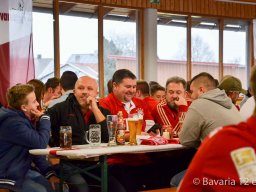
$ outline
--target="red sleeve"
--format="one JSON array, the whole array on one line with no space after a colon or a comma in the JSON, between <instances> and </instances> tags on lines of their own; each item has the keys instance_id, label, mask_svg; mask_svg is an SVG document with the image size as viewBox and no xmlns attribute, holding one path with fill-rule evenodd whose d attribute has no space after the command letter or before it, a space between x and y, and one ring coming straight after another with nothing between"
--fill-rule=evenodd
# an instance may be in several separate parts
<instances>
[{"instance_id":1,"label":"red sleeve","mask_svg":"<svg viewBox=\"0 0 256 192\"><path fill-rule=\"evenodd\" d=\"M236 128L225 127L211 138L207 138L202 144L192 161L182 182L178 191L181 192L214 191L256 191L256 186L250 185L240 185L239 175L231 156L231 152L238 149L244 149L242 148L253 147L248 139L248 133L244 133L240 130ZM220 184L212 184L212 182L218 182ZM227 183L224 185L219 182L226 182Z\"/></svg>"}]
</instances>

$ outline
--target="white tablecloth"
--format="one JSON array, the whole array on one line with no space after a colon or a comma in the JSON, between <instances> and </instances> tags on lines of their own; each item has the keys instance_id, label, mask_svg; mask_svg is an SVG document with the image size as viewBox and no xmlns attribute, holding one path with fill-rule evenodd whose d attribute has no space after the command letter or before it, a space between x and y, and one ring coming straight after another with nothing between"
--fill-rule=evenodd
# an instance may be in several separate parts
<instances>
[{"instance_id":1,"label":"white tablecloth","mask_svg":"<svg viewBox=\"0 0 256 192\"><path fill-rule=\"evenodd\" d=\"M88 145L76 145L72 147L75 149L70 150L66 150L58 148L37 149L29 150L30 153L34 155L46 155L53 154L52 152L57 155L61 156L65 156L69 158L87 158L94 157L102 155L107 155L121 153L137 153L154 152L165 151L176 150L184 148L185 147L180 144L176 144L156 145L138 145L134 146L126 145L109 147L107 144L100 144L102 145L96 147Z\"/></svg>"}]
</instances>

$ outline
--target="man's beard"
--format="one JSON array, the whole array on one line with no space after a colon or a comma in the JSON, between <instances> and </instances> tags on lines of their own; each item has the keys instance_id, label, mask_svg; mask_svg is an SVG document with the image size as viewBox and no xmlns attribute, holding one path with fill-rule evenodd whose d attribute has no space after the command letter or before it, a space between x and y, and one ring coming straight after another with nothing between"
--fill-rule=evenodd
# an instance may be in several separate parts
<instances>
[{"instance_id":1,"label":"man's beard","mask_svg":"<svg viewBox=\"0 0 256 192\"><path fill-rule=\"evenodd\" d=\"M172 101L170 102L168 102L168 106L169 106L171 110L178 111L179 111L179 106L174 103L176 102Z\"/></svg>"}]
</instances>

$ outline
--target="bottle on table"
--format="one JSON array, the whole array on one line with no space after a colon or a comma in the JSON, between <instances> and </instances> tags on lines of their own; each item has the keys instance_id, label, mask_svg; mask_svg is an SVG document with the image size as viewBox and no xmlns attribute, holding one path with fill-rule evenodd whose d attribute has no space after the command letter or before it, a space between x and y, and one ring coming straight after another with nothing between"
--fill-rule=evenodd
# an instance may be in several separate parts
<instances>
[{"instance_id":1,"label":"bottle on table","mask_svg":"<svg viewBox=\"0 0 256 192\"><path fill-rule=\"evenodd\" d=\"M116 141L117 145L124 145L125 143L125 132L124 121L122 111L119 111L117 114L117 119L118 117L116 128Z\"/></svg>"}]
</instances>

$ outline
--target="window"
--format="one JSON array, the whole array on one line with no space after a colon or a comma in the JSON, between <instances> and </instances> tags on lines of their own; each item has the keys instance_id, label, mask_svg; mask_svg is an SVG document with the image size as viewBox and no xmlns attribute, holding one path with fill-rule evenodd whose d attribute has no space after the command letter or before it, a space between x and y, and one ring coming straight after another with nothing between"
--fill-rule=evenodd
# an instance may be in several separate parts
<instances>
[{"instance_id":1,"label":"window","mask_svg":"<svg viewBox=\"0 0 256 192\"><path fill-rule=\"evenodd\" d=\"M219 56L218 52L219 48L219 35L218 24L217 20L198 17L192 17L191 43L192 49L191 47L192 57L192 77L202 72L207 72L211 74L214 78L218 79L219 75L219 67L218 60Z\"/></svg>"},{"instance_id":2,"label":"window","mask_svg":"<svg viewBox=\"0 0 256 192\"><path fill-rule=\"evenodd\" d=\"M93 17L93 18L82 17L74 16L66 16L61 15L60 18L60 63L61 61L60 71L61 75L64 71L68 70L72 71L76 73L78 77L83 76L89 76L97 80L98 80L98 19Z\"/></svg>"},{"instance_id":3,"label":"window","mask_svg":"<svg viewBox=\"0 0 256 192\"><path fill-rule=\"evenodd\" d=\"M158 14L157 37L157 54L158 58L157 63L157 80L161 85L165 87L167 79L173 76L179 76L186 79L187 75L186 76L187 62L187 51L186 46L187 48L186 27L186 17L181 17L174 15L169 15L160 13Z\"/></svg>"},{"instance_id":4,"label":"window","mask_svg":"<svg viewBox=\"0 0 256 192\"><path fill-rule=\"evenodd\" d=\"M224 75L232 75L240 79L242 83L244 89L247 89L247 76L248 62L246 53L248 52L247 47L248 42L247 41L247 36L248 26L246 22L229 21L225 21L224 24L224 59L223 57L224 65Z\"/></svg>"},{"instance_id":5,"label":"window","mask_svg":"<svg viewBox=\"0 0 256 192\"><path fill-rule=\"evenodd\" d=\"M119 9L114 9L109 12L108 15L104 17L104 50L104 95L107 95L107 83L112 77L114 72L119 69L124 69L122 68L128 69L134 73L138 78L137 70L138 64L137 66L136 51L136 24L135 19L135 15L136 10L123 9L117 8Z\"/></svg>"},{"instance_id":6,"label":"window","mask_svg":"<svg viewBox=\"0 0 256 192\"><path fill-rule=\"evenodd\" d=\"M53 18L52 14L33 12L33 47L35 66L35 78L36 78L46 83L47 79L54 76L54 66L53 35Z\"/></svg>"}]
</instances>

